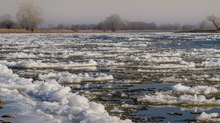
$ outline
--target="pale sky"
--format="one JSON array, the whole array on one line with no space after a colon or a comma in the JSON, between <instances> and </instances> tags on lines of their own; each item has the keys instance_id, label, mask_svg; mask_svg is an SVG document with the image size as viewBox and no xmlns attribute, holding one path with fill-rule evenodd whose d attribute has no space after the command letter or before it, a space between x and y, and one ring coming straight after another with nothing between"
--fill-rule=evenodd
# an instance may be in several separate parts
<instances>
[{"instance_id":1,"label":"pale sky","mask_svg":"<svg viewBox=\"0 0 220 123\"><path fill-rule=\"evenodd\" d=\"M106 17L112 14L119 14L123 18L133 21L155 22L159 24L162 23L178 23L182 24L189 23L187 24L193 23L197 23L207 18L206 16L214 14L220 17L220 0L33 0L36 5L41 6L44 23L48 24L50 23L55 24L64 23L71 24L92 23L96 23L103 20ZM24 0L0 0L0 15L6 14L10 14L15 17L18 7Z\"/></svg>"}]
</instances>

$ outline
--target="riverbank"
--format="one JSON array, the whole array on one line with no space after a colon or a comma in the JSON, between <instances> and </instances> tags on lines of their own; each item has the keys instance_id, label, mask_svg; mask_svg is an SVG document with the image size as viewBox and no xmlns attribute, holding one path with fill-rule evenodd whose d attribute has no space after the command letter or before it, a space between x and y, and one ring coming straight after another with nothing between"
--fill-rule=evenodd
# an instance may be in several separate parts
<instances>
[{"instance_id":1,"label":"riverbank","mask_svg":"<svg viewBox=\"0 0 220 123\"><path fill-rule=\"evenodd\" d=\"M0 99L0 109L3 108L3 104L4 104L3 100Z\"/></svg>"},{"instance_id":2,"label":"riverbank","mask_svg":"<svg viewBox=\"0 0 220 123\"><path fill-rule=\"evenodd\" d=\"M29 31L22 29L0 29L0 33L137 33L152 32L176 32L173 30L118 30L114 32L110 31L111 30L106 31L102 30L76 30L60 29L37 29L32 32L33 31Z\"/></svg>"},{"instance_id":3,"label":"riverbank","mask_svg":"<svg viewBox=\"0 0 220 123\"><path fill-rule=\"evenodd\" d=\"M176 31L176 33L220 33L220 31L218 30L191 30L187 31Z\"/></svg>"},{"instance_id":4,"label":"riverbank","mask_svg":"<svg viewBox=\"0 0 220 123\"><path fill-rule=\"evenodd\" d=\"M48 29L39 29L35 30L32 32L33 31L29 31L22 29L0 29L0 33L72 33L75 31L71 30L62 30L64 29L60 30Z\"/></svg>"}]
</instances>

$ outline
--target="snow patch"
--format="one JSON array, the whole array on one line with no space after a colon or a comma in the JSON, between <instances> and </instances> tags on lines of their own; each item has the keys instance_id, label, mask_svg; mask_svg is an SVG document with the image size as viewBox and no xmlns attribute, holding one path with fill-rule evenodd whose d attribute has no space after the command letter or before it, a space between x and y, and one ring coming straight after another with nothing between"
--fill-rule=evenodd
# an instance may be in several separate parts
<instances>
[{"instance_id":1,"label":"snow patch","mask_svg":"<svg viewBox=\"0 0 220 123\"><path fill-rule=\"evenodd\" d=\"M181 84L176 84L178 85L175 85L172 87L174 91L179 92L187 93L196 94L204 94L206 95L212 93L217 93L219 92L217 88L213 87L205 86L195 86L193 87L185 86Z\"/></svg>"},{"instance_id":2,"label":"snow patch","mask_svg":"<svg viewBox=\"0 0 220 123\"><path fill-rule=\"evenodd\" d=\"M50 73L42 75L42 74L39 75L39 79L42 80L48 80L55 79L57 82L62 83L70 83L90 81L108 81L113 80L113 76L111 75L109 75L102 73L91 74L87 73L81 74L83 73L76 74L72 74L68 72L64 72L54 73L50 72Z\"/></svg>"},{"instance_id":3,"label":"snow patch","mask_svg":"<svg viewBox=\"0 0 220 123\"><path fill-rule=\"evenodd\" d=\"M207 98L206 95L214 93L218 93L219 91L218 89L214 87L204 86L196 86L192 87L186 86L179 84L172 86L172 91L158 92L154 93L156 94L149 95L145 95L145 96L138 99L140 101L154 103L164 104L168 104L179 105L177 104L186 105L199 105L197 106L204 105L220 105L220 100L215 99L214 97L212 98Z\"/></svg>"},{"instance_id":4,"label":"snow patch","mask_svg":"<svg viewBox=\"0 0 220 123\"><path fill-rule=\"evenodd\" d=\"M209 67L220 66L220 58L211 58L210 60L202 62L202 65L206 67Z\"/></svg>"},{"instance_id":5,"label":"snow patch","mask_svg":"<svg viewBox=\"0 0 220 123\"><path fill-rule=\"evenodd\" d=\"M107 123L112 122L117 123L121 122L122 123L130 123L130 120L120 120L120 118L109 115L105 109L103 105L95 102L91 102L85 97L79 95L75 93L70 93L71 89L68 87L61 86L57 81L53 80L49 80L45 82L41 81L34 81L24 78L20 78L17 74L13 74L13 72L4 65L0 65L0 79L1 77L0 86L0 96L10 98L16 103L24 105L25 110L22 110L18 113L22 114L26 114L26 117L36 115L35 118L41 117L47 119L46 121L57 123L65 122L70 123L70 122L93 123ZM24 113L29 110L32 113ZM22 121L26 121L21 119L20 119ZM13 86L13 88L10 87ZM19 122L21 121L16 121Z\"/></svg>"},{"instance_id":6,"label":"snow patch","mask_svg":"<svg viewBox=\"0 0 220 123\"><path fill-rule=\"evenodd\" d=\"M219 117L220 115L217 113L213 113L207 114L209 113L201 112L203 113L199 115L196 119L200 121L207 121L216 122L220 122L220 118Z\"/></svg>"},{"instance_id":7,"label":"snow patch","mask_svg":"<svg viewBox=\"0 0 220 123\"><path fill-rule=\"evenodd\" d=\"M32 60L24 61L12 62L4 61L0 61L0 63L5 65L9 67L18 68L59 68L68 69L74 67L92 67L97 66L97 62L95 62L95 61L91 59L87 62L78 63L70 61L67 63L45 63L39 60L37 61Z\"/></svg>"}]
</instances>

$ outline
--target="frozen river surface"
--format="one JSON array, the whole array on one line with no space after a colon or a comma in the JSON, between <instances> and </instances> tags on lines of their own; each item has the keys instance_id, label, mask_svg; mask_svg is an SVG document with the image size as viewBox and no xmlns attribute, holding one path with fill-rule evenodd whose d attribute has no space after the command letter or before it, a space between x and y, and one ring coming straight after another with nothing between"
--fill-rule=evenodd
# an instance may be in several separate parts
<instances>
[{"instance_id":1,"label":"frozen river surface","mask_svg":"<svg viewBox=\"0 0 220 123\"><path fill-rule=\"evenodd\" d=\"M103 34L0 34L0 99L5 101L4 109L0 109L0 116L9 113L16 115L15 119L0 118L0 119L18 123L40 122L57 123L124 123L136 122L140 123L145 122L204 122L220 122L220 34L162 33L117 33Z\"/></svg>"}]
</instances>

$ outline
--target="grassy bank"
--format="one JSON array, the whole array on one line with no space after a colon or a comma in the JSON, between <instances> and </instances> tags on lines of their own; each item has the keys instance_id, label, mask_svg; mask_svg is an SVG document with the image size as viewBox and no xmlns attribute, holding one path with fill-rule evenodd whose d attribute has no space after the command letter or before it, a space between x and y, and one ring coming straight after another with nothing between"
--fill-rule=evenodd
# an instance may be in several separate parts
<instances>
[{"instance_id":1,"label":"grassy bank","mask_svg":"<svg viewBox=\"0 0 220 123\"><path fill-rule=\"evenodd\" d=\"M194 30L184 31L168 30L117 30L114 32L113 32L109 30L106 31L102 30L76 30L60 29L37 29L32 32L33 31L29 31L22 29L0 29L0 33L137 33L158 32L167 32L184 33L220 33L220 31L216 30Z\"/></svg>"},{"instance_id":2,"label":"grassy bank","mask_svg":"<svg viewBox=\"0 0 220 123\"><path fill-rule=\"evenodd\" d=\"M0 29L0 33L131 33L146 32L175 32L172 30L118 30L114 32L110 31L111 30L106 31L102 30L75 30L59 29L37 29L32 32L33 31L29 31L22 29Z\"/></svg>"},{"instance_id":3,"label":"grassy bank","mask_svg":"<svg viewBox=\"0 0 220 123\"><path fill-rule=\"evenodd\" d=\"M4 103L3 100L0 99L0 108L3 108Z\"/></svg>"},{"instance_id":4,"label":"grassy bank","mask_svg":"<svg viewBox=\"0 0 220 123\"><path fill-rule=\"evenodd\" d=\"M37 29L32 32L33 31L29 31L22 29L0 29L0 33L72 33L75 31L69 30L62 30L48 29Z\"/></svg>"},{"instance_id":5,"label":"grassy bank","mask_svg":"<svg viewBox=\"0 0 220 123\"><path fill-rule=\"evenodd\" d=\"M192 30L188 31L176 31L176 33L220 33L220 31L216 30Z\"/></svg>"}]
</instances>

